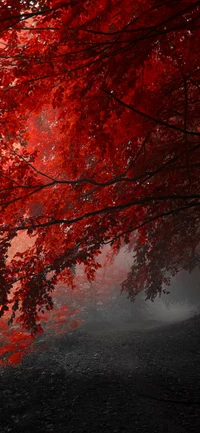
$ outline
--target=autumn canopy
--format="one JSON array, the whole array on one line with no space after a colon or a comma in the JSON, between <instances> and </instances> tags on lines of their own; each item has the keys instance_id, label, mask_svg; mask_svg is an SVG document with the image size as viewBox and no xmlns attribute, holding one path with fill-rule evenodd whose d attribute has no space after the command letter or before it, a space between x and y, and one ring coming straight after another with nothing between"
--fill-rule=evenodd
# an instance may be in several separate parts
<instances>
[{"instance_id":1,"label":"autumn canopy","mask_svg":"<svg viewBox=\"0 0 200 433\"><path fill-rule=\"evenodd\" d=\"M200 181L200 1L188 0L71 0L66 1L48 0L2 0L0 6L0 187L0 316L9 310L12 319L19 310L18 319L25 328L38 332L40 310L52 308L51 292L59 281L73 285L72 266L83 262L88 279L92 280L98 265L98 256L103 245L111 243L114 253L125 243L134 251L133 265L123 286L131 298L145 288L147 297L152 298L161 291L164 283L181 269L191 270L200 264L200 230L199 225ZM27 239L27 249L21 253L20 239ZM12 244L15 243L15 253L11 254Z\"/></svg>"}]
</instances>

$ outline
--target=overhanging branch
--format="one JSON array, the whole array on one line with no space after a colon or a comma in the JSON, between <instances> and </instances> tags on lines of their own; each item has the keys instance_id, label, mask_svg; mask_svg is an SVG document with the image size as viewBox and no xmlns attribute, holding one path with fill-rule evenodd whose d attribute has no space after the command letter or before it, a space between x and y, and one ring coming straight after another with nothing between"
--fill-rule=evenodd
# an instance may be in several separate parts
<instances>
[{"instance_id":1,"label":"overhanging branch","mask_svg":"<svg viewBox=\"0 0 200 433\"><path fill-rule=\"evenodd\" d=\"M163 126L188 135L196 136L200 137L200 132L188 130L185 130L185 129L172 124L165 121L161 119L156 118L150 115L149 115L142 111L137 109L133 106L124 102L124 101L120 99L111 92L101 87L100 88L104 93L108 95L121 105L142 117L155 123L158 125L162 125Z\"/></svg>"}]
</instances>

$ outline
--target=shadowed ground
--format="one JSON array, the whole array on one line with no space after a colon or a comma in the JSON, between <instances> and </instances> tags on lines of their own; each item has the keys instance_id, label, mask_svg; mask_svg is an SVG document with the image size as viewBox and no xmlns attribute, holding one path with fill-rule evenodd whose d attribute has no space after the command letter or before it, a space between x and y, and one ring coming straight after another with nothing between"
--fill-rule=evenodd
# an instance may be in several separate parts
<instances>
[{"instance_id":1,"label":"shadowed ground","mask_svg":"<svg viewBox=\"0 0 200 433\"><path fill-rule=\"evenodd\" d=\"M138 325L128 330L111 329L101 330L79 328L76 332L52 340L42 337L48 344L48 350L32 354L18 367L0 369L0 399L1 433L10 432L16 433L49 432L63 433L100 432L150 432L175 433L198 432L200 428L200 319L192 319L182 323L164 326L147 324L141 330Z\"/></svg>"}]
</instances>

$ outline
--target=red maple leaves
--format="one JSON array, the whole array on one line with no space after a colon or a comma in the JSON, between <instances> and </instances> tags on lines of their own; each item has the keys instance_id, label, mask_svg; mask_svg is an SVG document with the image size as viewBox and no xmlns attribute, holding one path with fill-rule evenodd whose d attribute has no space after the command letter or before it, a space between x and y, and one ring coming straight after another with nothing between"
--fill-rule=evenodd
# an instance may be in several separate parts
<instances>
[{"instance_id":1,"label":"red maple leaves","mask_svg":"<svg viewBox=\"0 0 200 433\"><path fill-rule=\"evenodd\" d=\"M154 0L65 2L43 0L37 3L10 0L3 2L0 14L0 67L1 71L0 88L1 101L0 126L1 137L0 240L1 253L0 266L0 293L1 315L9 308L14 320L16 304L24 328L35 332L40 330L40 310L52 308L52 293L61 276L73 287L73 275L70 270L78 263L83 263L89 280L94 278L102 245L110 243L116 252L124 242L128 243L132 232L137 231L134 246L137 250L132 270L123 286L132 297L145 287L148 298L162 290L162 284L166 271L174 273L181 268L191 269L199 263L199 165L199 113L199 4L194 0L171 3ZM31 239L22 253L9 258L10 245L20 240L20 232Z\"/></svg>"},{"instance_id":2,"label":"red maple leaves","mask_svg":"<svg viewBox=\"0 0 200 433\"><path fill-rule=\"evenodd\" d=\"M11 366L17 365L21 362L24 356L34 350L33 343L33 339L30 334L31 333L26 333L16 329L8 330L5 320L1 320L0 324L1 334L0 360L0 365L13 365Z\"/></svg>"}]
</instances>

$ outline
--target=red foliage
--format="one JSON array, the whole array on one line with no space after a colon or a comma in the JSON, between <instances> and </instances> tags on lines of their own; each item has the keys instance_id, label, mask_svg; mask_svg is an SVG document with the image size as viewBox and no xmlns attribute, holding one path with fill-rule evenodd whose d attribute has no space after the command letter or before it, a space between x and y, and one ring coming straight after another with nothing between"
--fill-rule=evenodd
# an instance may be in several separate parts
<instances>
[{"instance_id":1,"label":"red foliage","mask_svg":"<svg viewBox=\"0 0 200 433\"><path fill-rule=\"evenodd\" d=\"M32 351L33 351L33 337L29 333L16 329L8 329L6 325L5 321L1 320L0 323L0 329L2 333L1 335L0 360L0 365L10 365L14 366L19 364L24 356Z\"/></svg>"},{"instance_id":2,"label":"red foliage","mask_svg":"<svg viewBox=\"0 0 200 433\"><path fill-rule=\"evenodd\" d=\"M0 365L8 365L17 366L25 356L34 351L38 350L38 347L43 348L35 344L35 339L36 335L31 335L27 332L22 330L20 326L16 324L9 329L5 320L9 317L4 317L4 320L0 320ZM39 317L43 327L38 328L36 333L43 332L43 328L48 330L48 335L55 336L59 334L68 332L72 329L77 327L82 320L79 318L75 319L80 310L76 309L69 309L69 305L63 305L60 307L55 306L54 310L47 313L42 313ZM5 316L9 316L7 312Z\"/></svg>"},{"instance_id":3,"label":"red foliage","mask_svg":"<svg viewBox=\"0 0 200 433\"><path fill-rule=\"evenodd\" d=\"M152 298L161 290L166 271L173 274L184 268L191 269L199 264L199 213L200 185L199 181L200 151L199 139L200 91L199 45L200 39L200 14L198 1L119 0L67 1L46 0L35 2L20 0L2 0L0 12L0 96L1 100L0 125L1 138L0 241L0 317L7 311L20 322L25 330L40 332L40 314L43 309L53 310L52 293L56 284L63 281L73 287L73 275L70 269L76 264L83 263L88 280L92 281L99 266L97 261L102 245L110 243L115 254L123 243L128 243L133 232L138 231L134 243L135 253L133 267L123 286L132 298L145 287L148 298ZM8 257L10 248L18 244L20 233L31 240L23 250L15 246L16 255Z\"/></svg>"}]
</instances>

